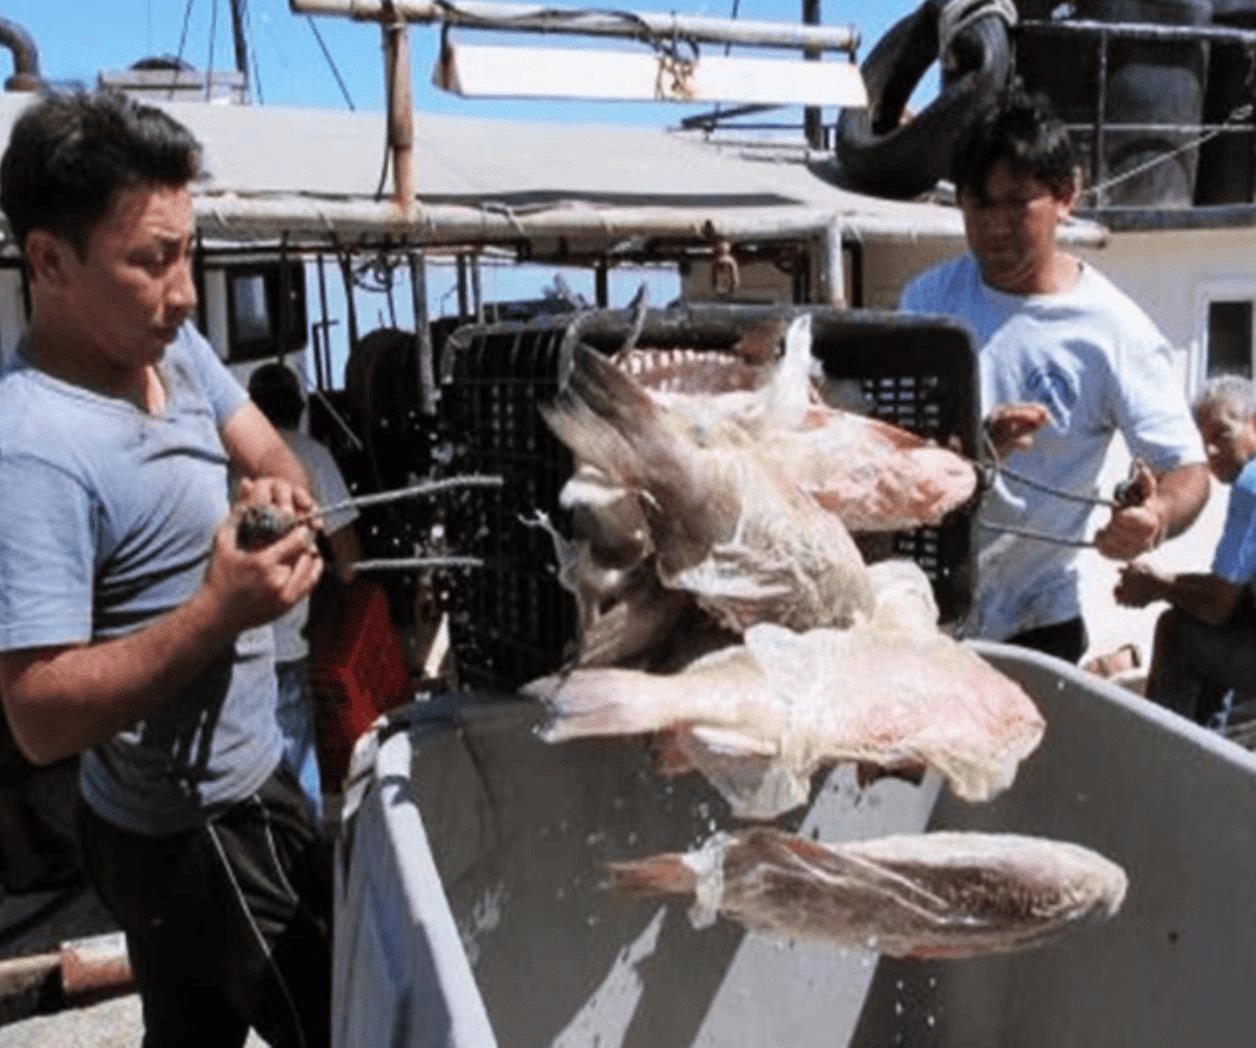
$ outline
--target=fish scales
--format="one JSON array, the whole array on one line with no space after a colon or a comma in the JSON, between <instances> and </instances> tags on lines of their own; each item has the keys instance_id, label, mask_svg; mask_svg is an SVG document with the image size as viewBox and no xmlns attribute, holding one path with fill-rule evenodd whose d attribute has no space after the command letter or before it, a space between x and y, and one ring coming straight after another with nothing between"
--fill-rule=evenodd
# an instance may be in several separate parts
<instances>
[{"instance_id":1,"label":"fish scales","mask_svg":"<svg viewBox=\"0 0 1256 1048\"><path fill-rule=\"evenodd\" d=\"M719 912L757 931L778 936L868 947L893 956L963 958L1040 946L1081 925L1110 919L1119 911L1128 885L1122 867L1094 851L1073 843L1023 835L950 832L900 835L834 846L773 829L764 828L714 836L696 853L670 853L609 865L611 885L637 895L672 895L695 900L690 916L698 926L710 923Z\"/></svg>"}]
</instances>

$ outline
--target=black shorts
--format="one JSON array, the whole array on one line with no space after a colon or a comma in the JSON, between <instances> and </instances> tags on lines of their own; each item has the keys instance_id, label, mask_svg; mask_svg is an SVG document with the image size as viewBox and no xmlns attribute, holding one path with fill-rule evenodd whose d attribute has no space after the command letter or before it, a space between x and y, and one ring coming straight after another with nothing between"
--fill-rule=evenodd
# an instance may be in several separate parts
<instances>
[{"instance_id":1,"label":"black shorts","mask_svg":"<svg viewBox=\"0 0 1256 1048\"><path fill-rule=\"evenodd\" d=\"M80 801L79 818L86 875L125 933L145 1019L145 1048L243 1046L250 1026L275 1048L325 1048L330 1042L331 958L331 854L325 837L308 815L305 800L292 773L283 763L257 792L192 831L160 836L131 833L111 825Z\"/></svg>"}]
</instances>

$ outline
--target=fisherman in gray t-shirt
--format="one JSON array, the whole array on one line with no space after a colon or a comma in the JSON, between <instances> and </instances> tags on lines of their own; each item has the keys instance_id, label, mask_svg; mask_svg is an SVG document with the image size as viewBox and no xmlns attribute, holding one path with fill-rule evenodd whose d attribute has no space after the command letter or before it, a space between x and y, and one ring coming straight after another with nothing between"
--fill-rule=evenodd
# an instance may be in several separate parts
<instances>
[{"instance_id":1,"label":"fisherman in gray t-shirt","mask_svg":"<svg viewBox=\"0 0 1256 1048\"><path fill-rule=\"evenodd\" d=\"M241 476L239 499L292 512L312 508L303 472L285 445L188 322L196 301L189 265L195 229L188 184L199 175L200 147L184 128L162 112L114 94L39 98L17 120L0 167L0 204L24 253L32 307L29 329L0 384L0 690L14 737L29 760L44 764L81 752L80 834L85 872L123 929L144 1010L146 1046L243 1045L251 1026L273 1045L328 1044L330 866L293 775L281 761L269 622L311 592L323 565L302 527L258 552L240 549L228 503L228 467Z\"/></svg>"}]
</instances>

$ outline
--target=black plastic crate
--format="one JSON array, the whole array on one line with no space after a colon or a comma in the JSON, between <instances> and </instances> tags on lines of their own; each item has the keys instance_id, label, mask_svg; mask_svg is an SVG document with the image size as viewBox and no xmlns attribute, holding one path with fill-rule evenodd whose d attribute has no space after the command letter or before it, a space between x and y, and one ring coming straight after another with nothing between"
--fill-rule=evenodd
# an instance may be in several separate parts
<instances>
[{"instance_id":1,"label":"black plastic crate","mask_svg":"<svg viewBox=\"0 0 1256 1048\"><path fill-rule=\"evenodd\" d=\"M597 310L524 322L462 327L450 337L442 362L440 417L452 451L442 469L446 473L496 473L504 476L504 488L468 492L450 506L446 523L451 547L484 558L485 568L442 572L435 581L438 606L450 614L451 640L464 684L509 691L560 666L571 652L577 620L574 600L558 583L551 539L542 530L525 525L520 518L542 508L565 534L571 533L557 498L573 467L570 453L551 434L536 407L553 399L575 346L581 341L609 355L622 347L632 319L624 310ZM641 347L728 350L751 327L766 320L812 313L813 350L830 378L857 384L867 412L975 458L979 431L975 354L968 328L951 319L829 307L710 306L649 312L636 344ZM916 559L932 581L944 625L955 621L967 611L974 577L971 514L959 511L939 527L894 534L868 546L869 556L899 555Z\"/></svg>"}]
</instances>

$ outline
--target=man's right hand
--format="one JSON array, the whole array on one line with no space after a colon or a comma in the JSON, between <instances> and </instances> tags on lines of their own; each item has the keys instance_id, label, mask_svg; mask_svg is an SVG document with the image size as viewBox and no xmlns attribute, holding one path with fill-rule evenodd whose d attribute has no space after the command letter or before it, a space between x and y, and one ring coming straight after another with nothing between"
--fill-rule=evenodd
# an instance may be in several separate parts
<instances>
[{"instance_id":1,"label":"man's right hand","mask_svg":"<svg viewBox=\"0 0 1256 1048\"><path fill-rule=\"evenodd\" d=\"M1014 450L1025 450L1032 446L1034 434L1050 420L1050 412L1044 405L1036 403L1016 403L996 406L985 420L984 427L993 452L998 460L1002 460Z\"/></svg>"},{"instance_id":2,"label":"man's right hand","mask_svg":"<svg viewBox=\"0 0 1256 1048\"><path fill-rule=\"evenodd\" d=\"M276 506L289 513L307 510L308 496L303 492L290 490L283 481L266 480L256 482L242 481L239 501L216 531L204 587L212 597L224 628L233 634L273 621L310 593L321 575L323 562L315 546L311 528L299 526L269 545L251 551L240 548L237 539L240 514L246 506L260 501Z\"/></svg>"}]
</instances>

